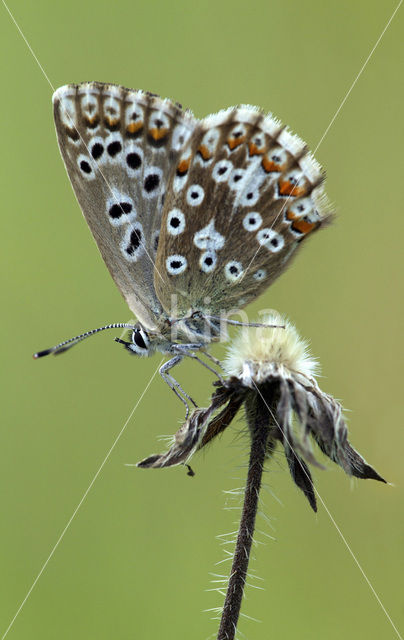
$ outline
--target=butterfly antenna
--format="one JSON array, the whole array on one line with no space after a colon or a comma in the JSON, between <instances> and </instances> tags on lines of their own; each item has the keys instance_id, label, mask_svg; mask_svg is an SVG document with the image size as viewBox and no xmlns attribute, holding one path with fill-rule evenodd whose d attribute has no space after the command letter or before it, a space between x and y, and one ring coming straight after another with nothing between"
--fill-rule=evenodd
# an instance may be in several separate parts
<instances>
[{"instance_id":1,"label":"butterfly antenna","mask_svg":"<svg viewBox=\"0 0 404 640\"><path fill-rule=\"evenodd\" d=\"M242 322L230 319L226 317L215 316L209 315L203 316L208 319L212 319L217 321L224 320L227 324L235 326L257 327L258 328L278 328L285 329L285 325L270 324L254 322Z\"/></svg>"},{"instance_id":2,"label":"butterfly antenna","mask_svg":"<svg viewBox=\"0 0 404 640\"><path fill-rule=\"evenodd\" d=\"M133 324L123 323L114 323L102 327L91 330L69 339L62 342L52 347L38 352L33 354L33 358L37 359L45 356L51 354L57 355L58 354L63 353L83 340L95 334L108 329L126 328L127 329L135 329L135 326Z\"/></svg>"}]
</instances>

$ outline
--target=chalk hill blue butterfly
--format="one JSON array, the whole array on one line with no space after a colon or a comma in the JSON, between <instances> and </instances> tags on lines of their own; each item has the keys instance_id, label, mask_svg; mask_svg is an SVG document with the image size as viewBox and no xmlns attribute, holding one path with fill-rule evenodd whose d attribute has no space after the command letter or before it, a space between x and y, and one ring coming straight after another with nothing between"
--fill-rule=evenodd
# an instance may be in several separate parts
<instances>
[{"instance_id":1,"label":"chalk hill blue butterfly","mask_svg":"<svg viewBox=\"0 0 404 640\"><path fill-rule=\"evenodd\" d=\"M324 192L324 174L304 143L271 115L266 115L258 108L245 105L224 110L200 120L176 103L151 93L98 82L64 85L53 95L54 115L60 151L76 196L103 258L117 286L139 322L135 325L117 323L88 332L39 353L35 357L62 352L92 334L107 328L128 327L131 339L122 342L131 353L148 356L157 351L173 356L159 371L178 395L190 399L168 371L186 355L194 357L219 337L220 316L235 308L240 309L258 296L282 273L307 237L332 217Z\"/></svg>"}]
</instances>

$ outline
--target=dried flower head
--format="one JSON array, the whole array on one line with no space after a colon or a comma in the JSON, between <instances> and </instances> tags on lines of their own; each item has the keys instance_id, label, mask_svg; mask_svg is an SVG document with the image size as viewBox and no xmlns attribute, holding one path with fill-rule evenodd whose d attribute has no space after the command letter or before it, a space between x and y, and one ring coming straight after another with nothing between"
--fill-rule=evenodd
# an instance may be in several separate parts
<instances>
[{"instance_id":1,"label":"dried flower head","mask_svg":"<svg viewBox=\"0 0 404 640\"><path fill-rule=\"evenodd\" d=\"M347 428L340 403L320 389L314 376L319 366L309 353L307 342L300 338L295 328L278 314L273 313L262 320L265 325L284 325L284 328L254 327L243 328L231 345L223 365L227 377L212 396L209 408L197 408L176 434L171 448L164 454L151 456L138 464L142 467L163 467L188 462L193 453L203 447L230 424L243 404L245 408L247 422L252 435L258 424L268 430L266 441L266 456L270 457L279 442L283 447L293 480L304 493L313 509L317 509L312 477L306 462L322 467L315 458L312 445L313 440L331 460L341 466L348 475L385 481L348 442Z\"/></svg>"},{"instance_id":2,"label":"dried flower head","mask_svg":"<svg viewBox=\"0 0 404 640\"><path fill-rule=\"evenodd\" d=\"M223 365L228 376L238 378L247 386L253 387L252 379L257 384L261 384L277 370L287 377L291 372L300 373L308 377L312 376L317 373L319 368L318 363L309 353L308 342L301 339L295 327L276 312L273 312L260 321L264 324L273 325L273 327L244 327L230 345Z\"/></svg>"},{"instance_id":3,"label":"dried flower head","mask_svg":"<svg viewBox=\"0 0 404 640\"><path fill-rule=\"evenodd\" d=\"M307 343L301 340L293 326L276 314L272 314L263 321L269 325L284 325L284 328L245 327L230 346L224 365L227 378L218 383L209 407L195 409L190 417L178 431L170 448L165 454L151 456L138 464L142 467L163 467L187 463L193 453L203 447L228 426L243 404L251 439L251 445L242 512L218 633L217 640L233 640L236 632L246 580L265 460L269 458L279 443L283 446L292 478L307 498L312 508L316 511L316 499L312 478L306 461L321 466L314 457L312 441L316 442L325 454L344 469L349 475L386 482L349 444L341 406L333 397L321 391L314 377L317 365L309 353Z\"/></svg>"}]
</instances>

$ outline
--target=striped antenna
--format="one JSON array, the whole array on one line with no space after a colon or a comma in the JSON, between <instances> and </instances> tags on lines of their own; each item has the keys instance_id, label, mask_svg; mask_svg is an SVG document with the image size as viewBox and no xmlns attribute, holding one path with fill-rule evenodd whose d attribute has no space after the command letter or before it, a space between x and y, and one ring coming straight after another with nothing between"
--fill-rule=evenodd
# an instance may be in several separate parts
<instances>
[{"instance_id":1,"label":"striped antenna","mask_svg":"<svg viewBox=\"0 0 404 640\"><path fill-rule=\"evenodd\" d=\"M129 329L134 329L137 327L135 325L126 323L114 323L99 328L88 331L77 336L64 341L52 347L38 352L33 354L33 358L37 359L45 356L51 354L57 355L58 354L63 353L83 340L95 334L108 329L120 329L124 328Z\"/></svg>"}]
</instances>

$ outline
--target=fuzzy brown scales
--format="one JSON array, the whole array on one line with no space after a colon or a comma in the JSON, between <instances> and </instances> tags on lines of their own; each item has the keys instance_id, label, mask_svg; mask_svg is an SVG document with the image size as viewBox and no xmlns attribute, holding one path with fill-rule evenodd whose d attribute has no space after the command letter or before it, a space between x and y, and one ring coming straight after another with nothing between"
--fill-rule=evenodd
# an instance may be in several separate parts
<instances>
[{"instance_id":1,"label":"fuzzy brown scales","mask_svg":"<svg viewBox=\"0 0 404 640\"><path fill-rule=\"evenodd\" d=\"M133 313L149 327L157 326L163 310L154 290L153 277L156 248L161 221L162 199L171 172L177 161L182 145L178 141L177 148L173 149L173 130L180 123L190 135L196 125L192 115L183 112L178 105L144 92L128 90L122 87L94 82L64 87L54 96L54 116L60 150L74 191L103 258L113 278ZM125 216L131 216L141 225L135 228L134 241L140 243L141 253L136 261L126 260L119 248L128 236L128 229L133 222L125 222ZM154 194L145 192L146 171L157 168L159 175L159 183ZM162 126L157 116L157 125L151 121L161 112L166 126ZM107 210L115 204L115 218L110 217ZM91 169L87 174L80 168L80 157L84 169ZM128 214L121 205L126 202L126 208L133 208Z\"/></svg>"},{"instance_id":2,"label":"fuzzy brown scales","mask_svg":"<svg viewBox=\"0 0 404 640\"><path fill-rule=\"evenodd\" d=\"M317 201L310 196L315 189L317 193L325 177L319 169L309 177L305 172L302 160L309 154L304 144L294 154L283 147L282 138L285 129L281 124L271 136L267 131L263 114L256 111L250 123L238 121L239 109L232 109L223 123L212 127L213 132L219 132L212 154L204 143L210 128L204 123L194 133L177 166L177 176L181 175L182 185L175 190L176 174L172 175L163 212L161 239L157 256L155 283L157 294L165 309L170 309L172 304L171 295L175 289L179 315L188 314L191 308L217 314L224 309L241 308L264 291L288 265L301 242L330 218L328 211L323 216L316 211ZM214 229L223 239L223 246L216 248L212 245L217 263L210 273L206 273L201 267L203 249L194 241L195 234L212 224ZM282 249L270 251L257 240L257 233L246 228L245 220L249 213L258 214L263 219L257 229L268 229L276 234ZM182 234L172 235L167 228L168 216L173 210L178 210L185 215L185 228ZM185 255L187 268L178 275L167 272L167 259L177 255ZM243 271L240 277L232 281L225 277L225 266L232 261L241 263ZM214 178L217 166L230 161L233 179L219 181ZM194 184L203 191L203 200L195 206L189 205L189 193ZM312 203L311 218L299 213L296 207L298 202ZM278 165L273 159L280 147L283 153ZM242 189L237 191L236 177L242 180ZM295 174L300 177L295 184L288 179ZM248 195L252 196L253 204L248 204ZM262 273L263 277L258 279L257 274Z\"/></svg>"}]
</instances>

